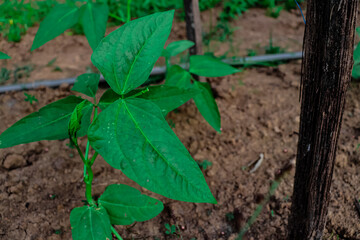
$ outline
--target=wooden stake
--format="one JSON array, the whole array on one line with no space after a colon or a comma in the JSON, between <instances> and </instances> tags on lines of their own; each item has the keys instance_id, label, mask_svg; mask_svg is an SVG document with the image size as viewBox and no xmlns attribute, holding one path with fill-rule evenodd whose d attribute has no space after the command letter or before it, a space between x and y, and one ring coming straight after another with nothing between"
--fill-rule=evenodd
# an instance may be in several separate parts
<instances>
[{"instance_id":1,"label":"wooden stake","mask_svg":"<svg viewBox=\"0 0 360 240\"><path fill-rule=\"evenodd\" d=\"M294 240L321 239L325 225L329 201L329 194L332 178L337 145L344 110L346 93L351 77L351 72L353 64L353 49L358 0L307 0L307 19L304 40L304 58L302 64L301 95L301 118L294 189L291 212L288 229L288 239Z\"/></svg>"},{"instance_id":2,"label":"wooden stake","mask_svg":"<svg viewBox=\"0 0 360 240\"><path fill-rule=\"evenodd\" d=\"M190 55L199 55L203 54L202 47L202 33L201 22L199 4L198 0L184 0L185 17L186 23L187 36L188 40L195 42L195 46L190 49Z\"/></svg>"}]
</instances>

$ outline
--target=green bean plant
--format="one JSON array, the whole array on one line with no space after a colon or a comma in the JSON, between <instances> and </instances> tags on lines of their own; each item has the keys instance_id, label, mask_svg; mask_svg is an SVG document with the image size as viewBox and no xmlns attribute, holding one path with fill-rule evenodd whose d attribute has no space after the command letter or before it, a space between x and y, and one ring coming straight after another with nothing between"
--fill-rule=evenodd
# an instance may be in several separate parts
<instances>
[{"instance_id":1,"label":"green bean plant","mask_svg":"<svg viewBox=\"0 0 360 240\"><path fill-rule=\"evenodd\" d=\"M188 68L184 68L179 65L171 65L170 61L171 57L175 56L193 46L193 42L185 40L169 43L166 49L163 50L162 55L166 60L167 72L166 77L165 86L172 86L187 90L196 90L200 93L196 95L193 98L197 107L201 114L205 119L217 132L221 132L221 119L217 104L214 98L210 84L206 82L197 81L193 76L194 75L205 77L224 77L241 71L221 61L213 56L203 55L191 55Z\"/></svg>"},{"instance_id":2,"label":"green bean plant","mask_svg":"<svg viewBox=\"0 0 360 240\"><path fill-rule=\"evenodd\" d=\"M122 184L115 184L108 186L103 194L96 200L92 195L93 172L92 167L99 154L112 167L120 170L128 177L144 188L168 198L187 202L206 203L217 203L208 186L202 173L197 164L168 125L164 117L167 113L199 94L201 88L185 89L169 85L152 86L138 89L148 78L155 63L160 56L171 30L174 10L147 16L127 23L111 33L101 41L91 56L92 62L100 71L111 88L97 101L96 94L100 77L98 73L88 73L79 76L72 90L88 96L92 101L76 96L70 96L52 103L18 121L0 135L0 148L6 148L21 144L43 140L55 140L69 138L71 143L77 150L83 162L86 205L72 209L70 216L73 240L100 240L112 239L112 232L118 239L122 239L115 229L113 225L127 225L148 220L158 215L164 208L162 202L154 198L144 195L136 189ZM88 135L85 152L79 147L78 138ZM198 73L200 67L197 62Z\"/></svg>"}]
</instances>

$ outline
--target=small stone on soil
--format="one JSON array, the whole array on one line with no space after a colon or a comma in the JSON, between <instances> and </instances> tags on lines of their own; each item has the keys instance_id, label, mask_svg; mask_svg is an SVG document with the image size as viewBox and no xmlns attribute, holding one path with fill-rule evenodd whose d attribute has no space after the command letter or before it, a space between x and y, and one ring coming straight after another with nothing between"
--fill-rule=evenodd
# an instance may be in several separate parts
<instances>
[{"instance_id":1,"label":"small stone on soil","mask_svg":"<svg viewBox=\"0 0 360 240\"><path fill-rule=\"evenodd\" d=\"M18 168L23 167L27 165L27 163L23 156L18 154L11 154L13 155L8 155L5 159L3 163L3 167L9 170Z\"/></svg>"}]
</instances>

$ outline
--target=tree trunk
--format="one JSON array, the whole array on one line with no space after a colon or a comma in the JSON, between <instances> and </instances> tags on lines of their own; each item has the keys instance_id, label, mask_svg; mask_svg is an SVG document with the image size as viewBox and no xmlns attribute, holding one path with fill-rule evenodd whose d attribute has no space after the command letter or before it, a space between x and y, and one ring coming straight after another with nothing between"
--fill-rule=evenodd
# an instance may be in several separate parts
<instances>
[{"instance_id":1,"label":"tree trunk","mask_svg":"<svg viewBox=\"0 0 360 240\"><path fill-rule=\"evenodd\" d=\"M198 0L184 0L185 17L186 23L187 38L195 43L195 46L190 49L190 55L200 55L203 53L202 50L202 33L201 22L199 4Z\"/></svg>"},{"instance_id":2,"label":"tree trunk","mask_svg":"<svg viewBox=\"0 0 360 240\"><path fill-rule=\"evenodd\" d=\"M307 0L307 20L304 39L304 56L302 64L301 93L301 116L294 189L291 212L288 229L288 239L294 240L315 239L322 239L322 235L325 225L330 196L329 192L331 184L337 145L344 110L346 93L351 77L351 72L353 64L353 52L355 28L358 0Z\"/></svg>"}]
</instances>

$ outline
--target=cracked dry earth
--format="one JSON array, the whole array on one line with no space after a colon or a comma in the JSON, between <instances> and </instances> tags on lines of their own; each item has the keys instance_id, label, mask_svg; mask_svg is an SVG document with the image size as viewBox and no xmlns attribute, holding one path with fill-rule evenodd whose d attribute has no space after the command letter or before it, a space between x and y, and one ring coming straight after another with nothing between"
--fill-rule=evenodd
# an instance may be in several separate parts
<instances>
[{"instance_id":1,"label":"cracked dry earth","mask_svg":"<svg viewBox=\"0 0 360 240\"><path fill-rule=\"evenodd\" d=\"M295 157L299 119L299 94L300 62L293 62L274 68L265 68L251 69L230 77L211 79L222 118L222 133L218 134L208 126L191 101L168 115L167 119L195 160L208 160L214 164L203 173L217 201L218 205L177 202L152 193L140 187L117 170L112 169L102 158L97 159L94 168L94 195L98 198L108 184L119 183L128 184L164 202L165 208L161 214L150 221L129 226L116 227L125 239L178 239L177 235L165 235L165 223L178 225L183 239L235 239L238 231L252 214L257 205L268 191L276 172L291 161ZM74 150L67 147L68 140L61 141L45 141L17 146L0 150L0 239L71 239L69 216L71 209L83 205L85 187L82 181L82 162ZM331 195L331 201L324 239L356 239L360 239L360 218L353 203L355 197L360 198L359 186L360 178L360 151L355 149L360 140L360 84L353 82L350 87L338 149ZM273 196L247 234L245 239L285 239L293 183L294 169L281 182ZM43 88L28 92L39 98L39 103L32 105L24 101L24 92L10 93L0 96L0 133L22 117L53 101L71 94L69 86L63 85L58 90ZM243 167L258 158L260 153L266 155L262 164L254 173L250 173ZM230 219L225 216L231 212L235 219ZM81 145L84 149L86 142L82 138Z\"/></svg>"}]
</instances>

